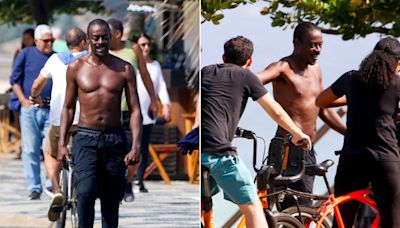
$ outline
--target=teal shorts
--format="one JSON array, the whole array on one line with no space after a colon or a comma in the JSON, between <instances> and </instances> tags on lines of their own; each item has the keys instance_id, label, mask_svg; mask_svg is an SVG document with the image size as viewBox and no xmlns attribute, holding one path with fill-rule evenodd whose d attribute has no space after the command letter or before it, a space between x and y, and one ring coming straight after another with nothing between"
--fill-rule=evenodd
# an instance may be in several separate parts
<instances>
[{"instance_id":1,"label":"teal shorts","mask_svg":"<svg viewBox=\"0 0 400 228\"><path fill-rule=\"evenodd\" d=\"M255 202L258 200L257 191L251 175L247 168L238 156L218 156L204 152L201 152L201 165L209 169L210 173L209 183L211 192L211 196L219 192L218 186L221 187L224 193L224 198L236 204L246 204ZM201 186L202 196L204 196L203 183L202 181Z\"/></svg>"}]
</instances>

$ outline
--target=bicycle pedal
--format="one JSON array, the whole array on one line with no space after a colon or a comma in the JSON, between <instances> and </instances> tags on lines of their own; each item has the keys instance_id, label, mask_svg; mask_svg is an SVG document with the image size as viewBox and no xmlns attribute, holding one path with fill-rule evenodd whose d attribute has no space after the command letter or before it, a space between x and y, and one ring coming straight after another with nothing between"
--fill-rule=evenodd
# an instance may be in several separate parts
<instances>
[{"instance_id":1,"label":"bicycle pedal","mask_svg":"<svg viewBox=\"0 0 400 228\"><path fill-rule=\"evenodd\" d=\"M278 198L278 202L283 202L285 197L285 194L281 193L282 194L279 194L277 198Z\"/></svg>"}]
</instances>

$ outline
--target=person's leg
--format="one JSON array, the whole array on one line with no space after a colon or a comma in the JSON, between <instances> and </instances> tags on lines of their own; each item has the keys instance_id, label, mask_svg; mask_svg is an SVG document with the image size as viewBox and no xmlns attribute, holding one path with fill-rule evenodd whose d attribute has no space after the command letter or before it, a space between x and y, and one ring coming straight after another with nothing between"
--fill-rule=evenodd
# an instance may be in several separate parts
<instances>
[{"instance_id":1,"label":"person's leg","mask_svg":"<svg viewBox=\"0 0 400 228\"><path fill-rule=\"evenodd\" d=\"M34 109L33 105L28 107L22 107L20 114L21 133L22 151L22 159L24 164L25 174L27 179L28 185L28 189L31 195L34 192L38 193L37 197L32 198L38 199L42 191L40 176L40 157L39 157L41 141L40 138L40 133L37 122L34 115Z\"/></svg>"},{"instance_id":2,"label":"person's leg","mask_svg":"<svg viewBox=\"0 0 400 228\"><path fill-rule=\"evenodd\" d=\"M141 146L141 161L138 169L136 175L136 180L138 180L139 184L139 188L140 192L148 192L144 185L144 174L147 167L148 161L149 151L148 146L149 148L149 143L152 127L151 123L150 125L143 125L142 133Z\"/></svg>"},{"instance_id":3,"label":"person's leg","mask_svg":"<svg viewBox=\"0 0 400 228\"><path fill-rule=\"evenodd\" d=\"M249 228L263 228L268 227L268 225L265 216L263 212L262 206L260 201L257 201L252 203L246 204L242 204L238 205L240 209L244 215L246 220L246 227Z\"/></svg>"},{"instance_id":4,"label":"person's leg","mask_svg":"<svg viewBox=\"0 0 400 228\"><path fill-rule=\"evenodd\" d=\"M369 160L364 157L366 156L357 156L344 154L340 154L339 163L337 169L334 186L334 193L336 197L358 190L368 187L370 176L367 168L370 164ZM345 227L352 227L354 222L355 216L359 207L360 203L353 201L349 201L339 207ZM335 220L333 227L338 227L338 226Z\"/></svg>"},{"instance_id":5,"label":"person's leg","mask_svg":"<svg viewBox=\"0 0 400 228\"><path fill-rule=\"evenodd\" d=\"M48 130L50 126L50 121L49 108L37 108L36 113L36 119L38 119L40 132L41 144L41 146L43 153L44 158L47 153L46 150L46 144L45 139L48 132ZM46 168L45 173L45 180L46 180L45 184L46 190L50 192L50 194L53 190L53 186L52 183Z\"/></svg>"},{"instance_id":6,"label":"person's leg","mask_svg":"<svg viewBox=\"0 0 400 228\"><path fill-rule=\"evenodd\" d=\"M134 201L133 185L132 184L138 165L129 165L127 169L127 177L124 197L124 201L126 202L130 202ZM132 136L129 126L124 125L124 132L126 140L126 149L129 151L132 145Z\"/></svg>"},{"instance_id":7,"label":"person's leg","mask_svg":"<svg viewBox=\"0 0 400 228\"><path fill-rule=\"evenodd\" d=\"M257 191L252 179L250 172L238 156L227 156L221 157L210 155L208 155L208 161L205 167L209 168L211 176L224 191L225 198L231 201L239 206L246 218L246 223L247 227L268 227L260 201L257 195ZM204 161L202 155L202 164Z\"/></svg>"},{"instance_id":8,"label":"person's leg","mask_svg":"<svg viewBox=\"0 0 400 228\"><path fill-rule=\"evenodd\" d=\"M126 184L125 174L127 167L123 160L127 153L125 143L126 142L123 130L119 131L116 131L105 136L108 140L104 142L105 147L102 151L103 154L102 159L103 166L101 178L101 187L100 197L101 201L102 223L103 228L118 228L119 203L123 198Z\"/></svg>"},{"instance_id":9,"label":"person's leg","mask_svg":"<svg viewBox=\"0 0 400 228\"><path fill-rule=\"evenodd\" d=\"M377 161L374 167L374 171L372 181L372 185L374 196L378 206L380 217L380 223L381 227L386 228L395 228L400 227L400 215L399 217L400 209L400 181L399 177L400 173L400 161Z\"/></svg>"},{"instance_id":10,"label":"person's leg","mask_svg":"<svg viewBox=\"0 0 400 228\"><path fill-rule=\"evenodd\" d=\"M45 159L44 161L48 176L52 184L53 188L53 193L60 193L61 191L59 184L59 175L61 167L61 163L57 159L58 149L59 131L59 127L51 125L49 128L48 132L45 139Z\"/></svg>"},{"instance_id":11,"label":"person's leg","mask_svg":"<svg viewBox=\"0 0 400 228\"><path fill-rule=\"evenodd\" d=\"M96 148L98 144L99 135L78 130L78 132L74 138L72 150L73 164L76 179L77 205L77 209L79 220L79 227L85 228L88 227L93 227L95 211L94 210L95 200L97 196L98 182L98 158Z\"/></svg>"}]
</instances>

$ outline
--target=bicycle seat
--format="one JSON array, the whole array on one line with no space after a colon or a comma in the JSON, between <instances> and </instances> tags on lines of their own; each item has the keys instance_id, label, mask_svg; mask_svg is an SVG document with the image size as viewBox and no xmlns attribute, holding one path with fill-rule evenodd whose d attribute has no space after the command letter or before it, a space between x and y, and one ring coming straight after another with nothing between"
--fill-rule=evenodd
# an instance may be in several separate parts
<instances>
[{"instance_id":1,"label":"bicycle seat","mask_svg":"<svg viewBox=\"0 0 400 228\"><path fill-rule=\"evenodd\" d=\"M305 169L305 173L310 176L322 176L327 172L329 167L331 167L334 163L335 162L329 159L317 164L311 165L307 165Z\"/></svg>"}]
</instances>

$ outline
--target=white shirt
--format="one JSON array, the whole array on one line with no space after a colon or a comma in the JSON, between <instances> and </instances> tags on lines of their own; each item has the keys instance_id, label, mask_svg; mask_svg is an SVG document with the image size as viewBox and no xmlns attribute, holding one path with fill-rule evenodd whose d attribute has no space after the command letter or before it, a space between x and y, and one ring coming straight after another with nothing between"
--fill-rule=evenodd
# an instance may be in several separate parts
<instances>
[{"instance_id":1,"label":"white shirt","mask_svg":"<svg viewBox=\"0 0 400 228\"><path fill-rule=\"evenodd\" d=\"M156 95L160 98L162 104L165 105L170 104L170 100L167 89L165 81L163 77L161 67L158 61L153 61L153 62L145 64L152 80ZM137 75L137 90L143 118L143 125L153 124L156 121L149 117L148 112L150 105L151 101L150 96L144 85L140 72L136 71Z\"/></svg>"},{"instance_id":2,"label":"white shirt","mask_svg":"<svg viewBox=\"0 0 400 228\"><path fill-rule=\"evenodd\" d=\"M41 68L40 74L46 78L50 79L51 77L53 84L51 93L50 110L50 124L56 126L60 126L60 121L61 113L65 98L66 90L66 73L68 65L65 65L59 58L56 53L49 58L42 69ZM78 123L80 110L79 102L77 100L75 114L73 124L75 125ZM75 56L81 53L71 53Z\"/></svg>"}]
</instances>

